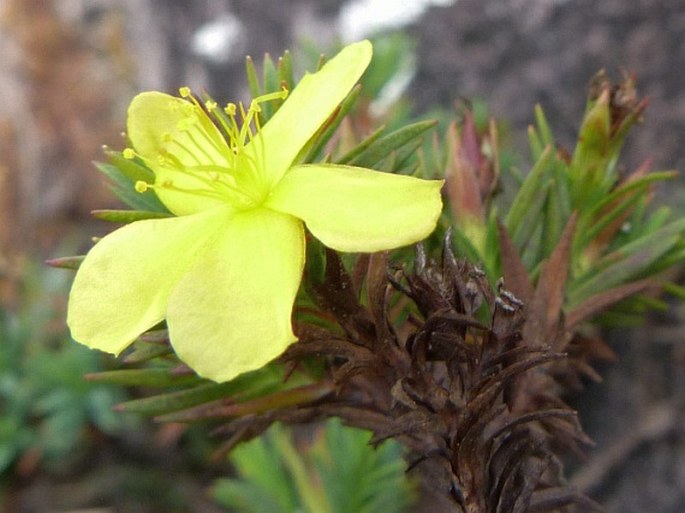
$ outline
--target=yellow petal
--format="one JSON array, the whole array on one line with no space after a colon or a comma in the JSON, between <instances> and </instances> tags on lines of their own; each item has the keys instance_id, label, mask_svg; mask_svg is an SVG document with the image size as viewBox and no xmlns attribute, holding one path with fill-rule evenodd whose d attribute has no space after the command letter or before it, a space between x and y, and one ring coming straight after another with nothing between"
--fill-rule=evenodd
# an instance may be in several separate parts
<instances>
[{"instance_id":1,"label":"yellow petal","mask_svg":"<svg viewBox=\"0 0 685 513\"><path fill-rule=\"evenodd\" d=\"M137 336L163 319L171 291L192 264L203 256L216 234L232 215L227 206L216 209L192 216L140 221L123 227L100 240L89 253L80 267L74 281L69 298L67 321L75 340L90 347L117 354L127 347Z\"/></svg>"},{"instance_id":2,"label":"yellow petal","mask_svg":"<svg viewBox=\"0 0 685 513\"><path fill-rule=\"evenodd\" d=\"M269 183L274 184L282 177L301 149L324 123L357 82L369 64L372 54L371 42L362 41L346 47L314 74L307 74L302 78L277 112L265 125L254 143L264 144L265 151L256 153L264 156L264 169Z\"/></svg>"},{"instance_id":3,"label":"yellow petal","mask_svg":"<svg viewBox=\"0 0 685 513\"><path fill-rule=\"evenodd\" d=\"M370 252L395 248L416 242L428 236L434 229L442 208L440 190L443 182L423 180L411 177L346 166L324 165L304 165L293 167L279 183L266 203L268 207L303 219L310 231L327 246L341 251Z\"/></svg>"},{"instance_id":4,"label":"yellow petal","mask_svg":"<svg viewBox=\"0 0 685 513\"><path fill-rule=\"evenodd\" d=\"M127 125L128 136L135 150L155 173L156 193L162 202L175 214L180 215L196 213L219 205L223 200L203 195L183 193L177 189L192 191L207 189L207 184L201 180L207 178L207 174L188 171L199 166L211 166L228 171L228 161L226 155L228 148L220 132L201 109L188 101L159 92L145 92L136 96L129 105ZM173 183L174 189L162 187L168 183Z\"/></svg>"},{"instance_id":5,"label":"yellow petal","mask_svg":"<svg viewBox=\"0 0 685 513\"><path fill-rule=\"evenodd\" d=\"M172 293L167 316L171 342L178 356L200 375L219 382L229 380L241 373L259 368L278 356L296 339L291 330L291 310L300 282L304 259L304 239L302 223L291 216L263 209L256 209L237 213L232 219L211 251L187 273Z\"/></svg>"}]
</instances>

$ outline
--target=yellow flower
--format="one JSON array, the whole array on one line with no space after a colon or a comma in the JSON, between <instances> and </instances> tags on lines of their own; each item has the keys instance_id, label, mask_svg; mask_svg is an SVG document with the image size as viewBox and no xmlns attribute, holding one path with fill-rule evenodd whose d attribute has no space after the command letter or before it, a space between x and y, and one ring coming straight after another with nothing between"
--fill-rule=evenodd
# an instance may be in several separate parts
<instances>
[{"instance_id":1,"label":"yellow flower","mask_svg":"<svg viewBox=\"0 0 685 513\"><path fill-rule=\"evenodd\" d=\"M305 76L266 125L259 127L256 114L260 103L286 94L282 92L255 99L248 110L230 103L223 112L213 103L202 105L184 88L179 99L159 92L144 92L133 99L128 112L128 135L133 147L124 151L125 156L142 158L155 174L155 184L137 183L137 191L151 188L176 217L139 221L126 226L101 239L85 258L77 274L69 297L68 322L74 339L90 347L118 354L147 329L166 318L171 344L179 357L200 375L221 382L269 363L296 340L291 327L291 313L304 265L304 225L327 246L342 251L372 252L402 246L421 240L433 230L441 210L440 181L428 181L353 167L328 164L299 165L295 158L355 84L371 60L371 43L364 41L347 47L316 73ZM242 126L235 120L240 113Z\"/></svg>"}]
</instances>

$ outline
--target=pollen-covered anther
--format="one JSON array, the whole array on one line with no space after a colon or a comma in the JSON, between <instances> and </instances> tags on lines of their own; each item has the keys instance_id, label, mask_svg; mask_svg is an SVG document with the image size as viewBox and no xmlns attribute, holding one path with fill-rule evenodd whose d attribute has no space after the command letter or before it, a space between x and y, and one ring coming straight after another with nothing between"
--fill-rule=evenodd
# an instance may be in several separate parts
<instances>
[{"instance_id":1,"label":"pollen-covered anther","mask_svg":"<svg viewBox=\"0 0 685 513\"><path fill-rule=\"evenodd\" d=\"M135 188L136 192L140 193L144 193L145 192L151 188L151 185L146 182L142 181L137 181L135 184Z\"/></svg>"},{"instance_id":2,"label":"pollen-covered anther","mask_svg":"<svg viewBox=\"0 0 685 513\"><path fill-rule=\"evenodd\" d=\"M224 109L225 113L230 116L235 116L237 112L237 107L235 103L228 103Z\"/></svg>"}]
</instances>

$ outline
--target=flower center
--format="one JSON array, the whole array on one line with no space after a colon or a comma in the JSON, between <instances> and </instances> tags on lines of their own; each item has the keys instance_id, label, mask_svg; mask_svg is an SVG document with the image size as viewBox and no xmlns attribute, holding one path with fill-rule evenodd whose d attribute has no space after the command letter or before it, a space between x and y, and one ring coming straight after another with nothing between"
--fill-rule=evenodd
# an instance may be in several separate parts
<instances>
[{"instance_id":1,"label":"flower center","mask_svg":"<svg viewBox=\"0 0 685 513\"><path fill-rule=\"evenodd\" d=\"M179 90L183 100L173 99L172 112L177 112L177 119L172 131L161 135L159 147L154 161L138 154L131 148L124 149L123 156L127 158L140 157L155 173L155 184L140 181L135 184L136 191L143 192L149 189L163 190L206 197L227 202L239 209L251 208L262 203L269 193L264 170L264 144L249 144L259 137L261 103L287 97L286 89L254 98L246 111L242 103L229 103L222 110L208 95L203 103L185 86Z\"/></svg>"}]
</instances>

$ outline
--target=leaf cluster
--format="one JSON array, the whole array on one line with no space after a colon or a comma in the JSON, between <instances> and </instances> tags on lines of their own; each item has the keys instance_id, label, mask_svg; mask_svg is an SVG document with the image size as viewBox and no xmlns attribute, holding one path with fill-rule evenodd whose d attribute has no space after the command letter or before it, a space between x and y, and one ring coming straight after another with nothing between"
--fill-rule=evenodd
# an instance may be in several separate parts
<instances>
[{"instance_id":1,"label":"leaf cluster","mask_svg":"<svg viewBox=\"0 0 685 513\"><path fill-rule=\"evenodd\" d=\"M367 448L371 433L344 427L338 420L331 420L314 433L313 439L294 440L291 430L276 423L265 435L235 448L231 455L231 460L239 475L239 479L221 479L214 486L213 495L220 504L245 513L269 511L273 513L299 511L310 513L366 513L399 512L412 501L413 488L406 478L399 444L389 441L372 452Z\"/></svg>"},{"instance_id":2,"label":"leaf cluster","mask_svg":"<svg viewBox=\"0 0 685 513\"><path fill-rule=\"evenodd\" d=\"M621 173L619 165L620 151L631 128L640 120L647 105L647 101L638 97L632 77L614 85L601 71L592 81L590 94L574 150L570 153L557 144L541 107L535 109L536 126L529 129L530 150L534 164L525 177L502 175L513 170L500 170L498 159L498 138L496 125L492 122L485 132L477 130L469 111L465 114L462 126L453 124L447 132L442 150L439 145L433 155L435 165L444 170L447 181L446 190L450 203L456 248L474 262L480 262L492 283L503 276L511 289L527 302L532 285L540 279L544 264L562 242L562 234L575 216L563 300L566 311L606 308L608 296L615 303L622 300L620 309L611 309L603 319L624 325L632 322L649 308L662 305L652 297L655 290L664 285L671 291L682 294L682 290L660 278L660 273L685 259L685 220L673 219L667 207L650 208L654 184L674 178L675 172L649 172L649 160L631 173ZM507 188L504 195L513 198L510 204L503 204L498 193Z\"/></svg>"},{"instance_id":3,"label":"leaf cluster","mask_svg":"<svg viewBox=\"0 0 685 513\"><path fill-rule=\"evenodd\" d=\"M66 284L63 278L33 265L24 270L14 308L4 307L0 310L0 451L0 475L8 476L11 470L29 472L41 463L55 464L73 455L75 450L86 441L88 427L93 426L106 433L115 433L127 424L127 419L113 412L111 407L124 399L123 390L116 387L101 385L93 387L83 380L84 374L102 370L102 364L98 355L81 346L69 344L61 329L55 329L57 316L54 298L63 293Z\"/></svg>"}]
</instances>

